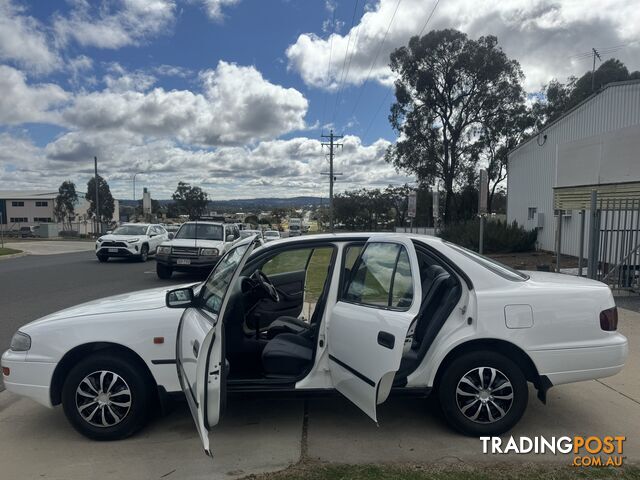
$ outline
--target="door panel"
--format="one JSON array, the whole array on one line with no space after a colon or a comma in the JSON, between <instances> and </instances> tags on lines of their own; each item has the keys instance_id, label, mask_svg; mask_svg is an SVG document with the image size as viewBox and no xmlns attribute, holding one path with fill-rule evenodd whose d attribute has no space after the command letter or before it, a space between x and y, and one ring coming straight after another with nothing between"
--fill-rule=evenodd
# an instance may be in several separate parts
<instances>
[{"instance_id":1,"label":"door panel","mask_svg":"<svg viewBox=\"0 0 640 480\"><path fill-rule=\"evenodd\" d=\"M394 376L400 366L405 338L412 322L419 310L421 298L419 268L416 253L412 243L406 236L390 235L368 241L354 266L355 270L361 269L369 262L370 267L363 277L377 286L378 290L372 289L367 285L360 289L360 298L375 301L377 305L366 305L353 301L339 300L332 309L328 331L329 366L334 387L360 408L375 421L377 421L376 405L385 401L390 391ZM391 271L390 278L396 279L399 274L411 276L400 283L405 291L403 298L407 298L407 281L412 288L412 301L401 308L394 306L394 280L389 280L388 305L383 305L385 278L372 264L379 259L370 255L379 244L391 244L396 246L397 256L394 264L390 265ZM400 269L398 258L408 258L410 269ZM352 276L352 281L359 276L357 271Z\"/></svg>"},{"instance_id":2,"label":"door panel","mask_svg":"<svg viewBox=\"0 0 640 480\"><path fill-rule=\"evenodd\" d=\"M225 400L226 364L224 348L224 330L223 321L230 294L242 268L253 248L255 236L241 242L220 260L202 287L193 307L187 308L182 315L178 328L176 342L176 360L178 377L193 417L205 452L210 455L209 429L218 423Z\"/></svg>"}]
</instances>

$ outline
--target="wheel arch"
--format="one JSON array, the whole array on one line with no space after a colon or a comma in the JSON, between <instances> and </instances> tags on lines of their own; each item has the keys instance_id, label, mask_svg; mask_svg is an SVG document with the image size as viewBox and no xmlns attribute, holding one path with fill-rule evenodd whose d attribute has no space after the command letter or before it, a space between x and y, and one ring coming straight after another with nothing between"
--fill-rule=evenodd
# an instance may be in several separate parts
<instances>
[{"instance_id":1,"label":"wheel arch","mask_svg":"<svg viewBox=\"0 0 640 480\"><path fill-rule=\"evenodd\" d=\"M147 364L135 351L130 348L120 344L111 342L92 342L76 346L67 352L58 363L54 371L51 382L50 396L52 405L59 405L62 400L62 391L64 382L69 372L78 362L91 355L98 352L111 351L120 353L130 357L137 365L144 374L149 385L153 390L154 394L158 393L157 383Z\"/></svg>"},{"instance_id":2,"label":"wheel arch","mask_svg":"<svg viewBox=\"0 0 640 480\"><path fill-rule=\"evenodd\" d=\"M483 350L488 350L499 353L503 355L516 363L523 373L528 381L532 382L539 391L541 387L545 388L544 379L540 375L534 363L526 352L516 345L505 340L497 339L476 339L459 344L448 353L438 367L433 384L434 388L437 388L442 377L448 366L456 359L465 354L476 351Z\"/></svg>"}]
</instances>

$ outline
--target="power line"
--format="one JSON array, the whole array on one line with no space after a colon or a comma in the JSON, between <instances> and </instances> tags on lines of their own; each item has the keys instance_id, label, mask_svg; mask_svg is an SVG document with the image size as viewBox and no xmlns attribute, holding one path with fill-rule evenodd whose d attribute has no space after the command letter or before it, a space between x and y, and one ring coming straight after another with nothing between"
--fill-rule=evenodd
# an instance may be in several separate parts
<instances>
[{"instance_id":1,"label":"power line","mask_svg":"<svg viewBox=\"0 0 640 480\"><path fill-rule=\"evenodd\" d=\"M340 78L338 90L336 94L336 99L333 112L332 119L332 123L334 122L340 97L344 86L346 65L349 54L349 49L351 41L351 37L354 29L355 19L359 0L355 0L351 23L347 39L347 43L345 51L345 56L343 62Z\"/></svg>"},{"instance_id":2,"label":"power line","mask_svg":"<svg viewBox=\"0 0 640 480\"><path fill-rule=\"evenodd\" d=\"M392 91L393 90L388 90L371 118L367 128L361 138L365 138L368 133L373 125L375 119L379 113L382 107L386 102ZM421 37L426 28L434 14L440 0L436 0L436 1L418 36Z\"/></svg>"},{"instance_id":3,"label":"power line","mask_svg":"<svg viewBox=\"0 0 640 480\"><path fill-rule=\"evenodd\" d=\"M333 38L335 31L335 12L336 8L334 7L332 11L331 29L330 40L330 51L328 64L327 69L327 78L326 82L328 83L330 80L331 65L332 55L332 50ZM324 97L321 121L320 128L321 126L321 135L323 132L324 122L326 110L327 99L328 95L325 95Z\"/></svg>"},{"instance_id":4,"label":"power line","mask_svg":"<svg viewBox=\"0 0 640 480\"><path fill-rule=\"evenodd\" d=\"M602 54L607 54L612 53L621 49L627 46L629 44L621 44L608 47L596 48L597 51ZM582 59L587 58L591 59L593 54L593 50L586 52L579 53L570 56L567 58L571 58Z\"/></svg>"},{"instance_id":5,"label":"power line","mask_svg":"<svg viewBox=\"0 0 640 480\"><path fill-rule=\"evenodd\" d=\"M378 58L380 54L389 32L392 24L402 0L398 0L395 9L387 27L386 31L379 45L378 49L374 58L371 64L371 66L365 81L361 84L358 97L352 110L350 117L354 115L363 93L366 85L371 76L373 69Z\"/></svg>"}]
</instances>

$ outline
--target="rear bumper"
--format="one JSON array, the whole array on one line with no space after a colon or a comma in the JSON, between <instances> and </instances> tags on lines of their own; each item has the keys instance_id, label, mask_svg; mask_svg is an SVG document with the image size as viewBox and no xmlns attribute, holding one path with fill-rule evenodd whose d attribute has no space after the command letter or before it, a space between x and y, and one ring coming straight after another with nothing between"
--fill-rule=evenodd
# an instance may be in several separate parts
<instances>
[{"instance_id":1,"label":"rear bumper","mask_svg":"<svg viewBox=\"0 0 640 480\"><path fill-rule=\"evenodd\" d=\"M572 348L543 350L529 351L531 358L537 367L539 374L547 377L552 384L556 385L587 380L602 378L614 375L622 370L628 355L628 341L622 334L614 334L601 344Z\"/></svg>"},{"instance_id":2,"label":"rear bumper","mask_svg":"<svg viewBox=\"0 0 640 480\"><path fill-rule=\"evenodd\" d=\"M7 391L23 396L27 397L45 406L51 408L52 406L50 394L50 385L56 363L32 362L26 361L26 352L13 352L9 349L3 354L1 362L2 366L10 369L10 374L7 376L3 375L3 381Z\"/></svg>"}]
</instances>

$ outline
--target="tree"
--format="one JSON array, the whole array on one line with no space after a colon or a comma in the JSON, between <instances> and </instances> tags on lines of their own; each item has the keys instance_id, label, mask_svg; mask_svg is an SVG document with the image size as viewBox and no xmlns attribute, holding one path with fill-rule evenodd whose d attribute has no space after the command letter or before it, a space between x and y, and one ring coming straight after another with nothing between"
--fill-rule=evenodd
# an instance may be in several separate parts
<instances>
[{"instance_id":1,"label":"tree","mask_svg":"<svg viewBox=\"0 0 640 480\"><path fill-rule=\"evenodd\" d=\"M249 215L245 217L244 222L245 223L253 225L257 225L258 223L258 217L255 215Z\"/></svg>"},{"instance_id":2,"label":"tree","mask_svg":"<svg viewBox=\"0 0 640 480\"><path fill-rule=\"evenodd\" d=\"M540 127L553 121L562 115L608 83L631 80L640 78L640 71L629 72L626 66L617 59L612 58L601 63L593 76L591 69L578 78L573 76L568 78L565 84L555 79L543 88L541 100L533 104L533 114L538 120Z\"/></svg>"},{"instance_id":3,"label":"tree","mask_svg":"<svg viewBox=\"0 0 640 480\"><path fill-rule=\"evenodd\" d=\"M115 205L108 183L98 174L98 188L100 221L101 223L110 222L113 218ZM87 192L84 198L89 201L90 205L87 211L89 216L94 216L96 212L96 186L95 177L92 177L87 184Z\"/></svg>"},{"instance_id":4,"label":"tree","mask_svg":"<svg viewBox=\"0 0 640 480\"><path fill-rule=\"evenodd\" d=\"M54 214L57 220L63 223L63 230L70 230L72 221L75 216L75 205L77 204L78 198L75 185L71 180L66 180L60 186L58 192L59 192L54 202Z\"/></svg>"},{"instance_id":5,"label":"tree","mask_svg":"<svg viewBox=\"0 0 640 480\"><path fill-rule=\"evenodd\" d=\"M535 120L530 111L522 104L518 108L514 108L511 115L507 117L501 116L486 124L483 129L479 139L477 152L482 163L486 165L488 177L488 188L487 209L489 213L493 213L494 199L501 187L501 183L507 178L508 152L521 142L534 125Z\"/></svg>"},{"instance_id":6,"label":"tree","mask_svg":"<svg viewBox=\"0 0 640 480\"><path fill-rule=\"evenodd\" d=\"M524 104L524 91L521 85L523 74L517 61L509 59L498 45L497 38L493 36L481 37L477 40L469 39L466 34L451 29L430 32L421 38L413 36L408 45L391 53L391 69L398 77L395 83L396 102L392 106L389 120L401 139L387 151L386 159L399 169L413 173L420 184L431 184L438 179L442 180L446 194L444 212L445 223L452 220L452 203L457 182L478 158L476 146L485 125L507 117Z\"/></svg>"},{"instance_id":7,"label":"tree","mask_svg":"<svg viewBox=\"0 0 640 480\"><path fill-rule=\"evenodd\" d=\"M197 219L205 213L206 213L208 202L208 195L199 187L190 185L180 181L172 197L180 213L188 215L191 220Z\"/></svg>"},{"instance_id":8,"label":"tree","mask_svg":"<svg viewBox=\"0 0 640 480\"><path fill-rule=\"evenodd\" d=\"M180 214L180 212L175 202L171 202L166 205L166 214L168 218L178 218Z\"/></svg>"}]
</instances>

